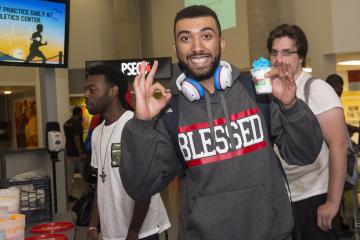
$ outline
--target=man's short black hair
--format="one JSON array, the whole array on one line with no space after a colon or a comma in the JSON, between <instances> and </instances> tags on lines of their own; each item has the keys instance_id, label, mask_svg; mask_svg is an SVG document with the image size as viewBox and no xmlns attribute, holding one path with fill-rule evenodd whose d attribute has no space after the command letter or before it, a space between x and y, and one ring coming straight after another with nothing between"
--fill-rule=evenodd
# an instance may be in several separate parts
<instances>
[{"instance_id":1,"label":"man's short black hair","mask_svg":"<svg viewBox=\"0 0 360 240\"><path fill-rule=\"evenodd\" d=\"M300 58L303 59L302 66L304 67L306 66L305 62L308 49L308 42L305 34L300 27L296 25L283 24L278 26L270 32L270 33L267 40L267 46L269 54L272 49L273 41L278 38L285 37L287 37L293 40L297 49L297 53Z\"/></svg>"},{"instance_id":2,"label":"man's short black hair","mask_svg":"<svg viewBox=\"0 0 360 240\"><path fill-rule=\"evenodd\" d=\"M342 77L336 74L332 74L327 77L326 81L335 91L338 96L341 97L343 91L344 81Z\"/></svg>"},{"instance_id":3,"label":"man's short black hair","mask_svg":"<svg viewBox=\"0 0 360 240\"><path fill-rule=\"evenodd\" d=\"M76 106L76 107L73 108L72 112L73 116L80 116L82 114L82 110L81 107Z\"/></svg>"},{"instance_id":4,"label":"man's short black hair","mask_svg":"<svg viewBox=\"0 0 360 240\"><path fill-rule=\"evenodd\" d=\"M128 76L123 73L118 69L115 67L111 65L105 64L98 64L89 68L88 73L89 76L96 75L104 75L106 80L110 86L117 86L118 88L118 98L120 102L124 108L129 110L133 110L132 108L126 100L125 95L128 90L129 84L129 80Z\"/></svg>"},{"instance_id":5,"label":"man's short black hair","mask_svg":"<svg viewBox=\"0 0 360 240\"><path fill-rule=\"evenodd\" d=\"M190 18L206 17L210 17L214 18L215 21L218 29L219 35L221 38L221 26L217 15L213 10L206 6L202 5L194 5L184 8L177 13L174 22L173 30L175 39L176 39L176 23L180 20Z\"/></svg>"},{"instance_id":6,"label":"man's short black hair","mask_svg":"<svg viewBox=\"0 0 360 240\"><path fill-rule=\"evenodd\" d=\"M343 78L337 74L332 74L328 76L326 80L326 82L330 84L332 86L342 85L341 86L344 84Z\"/></svg>"}]
</instances>

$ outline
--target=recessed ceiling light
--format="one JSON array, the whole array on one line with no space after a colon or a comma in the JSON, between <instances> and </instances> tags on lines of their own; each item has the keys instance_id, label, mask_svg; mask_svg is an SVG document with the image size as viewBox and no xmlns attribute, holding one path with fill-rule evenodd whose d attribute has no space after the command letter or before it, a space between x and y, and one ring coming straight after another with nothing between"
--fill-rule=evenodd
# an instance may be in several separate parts
<instances>
[{"instance_id":1,"label":"recessed ceiling light","mask_svg":"<svg viewBox=\"0 0 360 240\"><path fill-rule=\"evenodd\" d=\"M304 68L302 69L306 72L312 73L312 68Z\"/></svg>"},{"instance_id":2,"label":"recessed ceiling light","mask_svg":"<svg viewBox=\"0 0 360 240\"><path fill-rule=\"evenodd\" d=\"M348 61L345 61L336 63L339 65L343 65L354 66L359 66L360 64L360 60L352 60Z\"/></svg>"},{"instance_id":3,"label":"recessed ceiling light","mask_svg":"<svg viewBox=\"0 0 360 240\"><path fill-rule=\"evenodd\" d=\"M5 96L6 95L8 95L12 94L12 91L4 91Z\"/></svg>"}]
</instances>

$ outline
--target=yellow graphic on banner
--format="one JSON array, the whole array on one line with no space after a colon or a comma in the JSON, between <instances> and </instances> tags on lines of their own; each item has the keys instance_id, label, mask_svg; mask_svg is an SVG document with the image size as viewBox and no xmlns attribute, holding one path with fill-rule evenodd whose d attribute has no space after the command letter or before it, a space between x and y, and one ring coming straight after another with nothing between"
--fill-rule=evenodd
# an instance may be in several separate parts
<instances>
[{"instance_id":1,"label":"yellow graphic on banner","mask_svg":"<svg viewBox=\"0 0 360 240\"><path fill-rule=\"evenodd\" d=\"M341 100L343 105L346 123L355 126L360 127L360 91L345 91L342 95ZM352 138L356 143L358 138L358 137L356 133Z\"/></svg>"},{"instance_id":2,"label":"yellow graphic on banner","mask_svg":"<svg viewBox=\"0 0 360 240\"><path fill-rule=\"evenodd\" d=\"M10 42L5 38L1 38L1 35L0 37L0 43L3 53L11 56L17 59L25 61L26 58L29 54L30 44L31 42L28 37L26 40L25 38L20 38L13 40ZM53 44L51 45L46 45L41 47L42 53L50 59L47 60L49 63L52 62L58 63L58 57L59 53L59 49L61 49L60 45ZM41 58L37 58L33 60L40 59Z\"/></svg>"}]
</instances>

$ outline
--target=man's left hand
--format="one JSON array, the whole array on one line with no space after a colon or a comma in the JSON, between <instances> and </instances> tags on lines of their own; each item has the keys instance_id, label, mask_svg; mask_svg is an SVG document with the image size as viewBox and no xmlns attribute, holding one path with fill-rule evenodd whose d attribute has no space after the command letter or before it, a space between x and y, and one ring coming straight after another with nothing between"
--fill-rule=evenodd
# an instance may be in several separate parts
<instances>
[{"instance_id":1,"label":"man's left hand","mask_svg":"<svg viewBox=\"0 0 360 240\"><path fill-rule=\"evenodd\" d=\"M265 77L270 77L272 81L272 95L278 99L286 109L291 107L295 104L296 100L296 86L295 82L294 73L289 62L284 60L279 63L278 67L270 69L272 70L266 74Z\"/></svg>"},{"instance_id":2,"label":"man's left hand","mask_svg":"<svg viewBox=\"0 0 360 240\"><path fill-rule=\"evenodd\" d=\"M337 213L339 207L338 204L332 203L328 201L327 201L317 209L317 224L322 230L327 231L332 228L332 221L335 216Z\"/></svg>"}]
</instances>

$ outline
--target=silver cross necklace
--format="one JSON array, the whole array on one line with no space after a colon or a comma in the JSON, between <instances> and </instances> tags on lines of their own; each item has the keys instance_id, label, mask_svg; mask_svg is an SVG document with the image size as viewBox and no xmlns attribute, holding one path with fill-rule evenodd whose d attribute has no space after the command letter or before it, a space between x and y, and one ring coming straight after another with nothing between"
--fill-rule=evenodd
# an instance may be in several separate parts
<instances>
[{"instance_id":1,"label":"silver cross necklace","mask_svg":"<svg viewBox=\"0 0 360 240\"><path fill-rule=\"evenodd\" d=\"M101 174L99 176L101 177L103 184L105 181L107 176L104 170L105 165L106 161L107 152L109 143L111 139L115 129L118 123L120 118L116 121L116 122L113 128L112 129L111 133L106 145L105 151L105 155L102 162L102 156L101 152L102 146L102 141L103 131L105 123L104 124L102 127L101 131L100 142L100 152L99 150L100 155L100 159L99 163L102 165L101 169Z\"/></svg>"}]
</instances>

